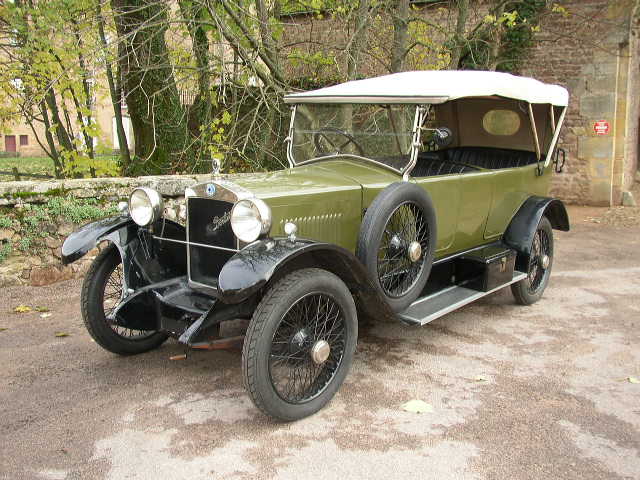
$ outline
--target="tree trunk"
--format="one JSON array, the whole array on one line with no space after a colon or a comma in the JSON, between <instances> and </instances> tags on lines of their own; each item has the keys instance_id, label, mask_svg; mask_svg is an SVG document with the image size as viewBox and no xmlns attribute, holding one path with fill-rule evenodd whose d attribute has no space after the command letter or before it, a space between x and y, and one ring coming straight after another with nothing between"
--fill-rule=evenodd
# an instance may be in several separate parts
<instances>
[{"instance_id":1,"label":"tree trunk","mask_svg":"<svg viewBox=\"0 0 640 480\"><path fill-rule=\"evenodd\" d=\"M84 48L81 34L77 22L71 19L73 31L78 47L77 51L78 61L81 71L81 78L83 90L85 97L85 102L84 106L87 112L86 116L82 114L82 109L73 91L71 91L76 106L76 110L78 119L81 123L83 136L88 153L89 158L94 159L94 149L93 138L85 128L92 123L92 116L91 112L93 108L91 87L89 83L89 73L86 66L85 58L83 52ZM91 171L92 176L95 177L95 171L92 166Z\"/></svg>"},{"instance_id":2,"label":"tree trunk","mask_svg":"<svg viewBox=\"0 0 640 480\"><path fill-rule=\"evenodd\" d=\"M366 27L369 21L369 14L370 0L359 0L358 6L356 11L355 28L353 35L345 51L347 58L347 80L355 80L357 77L361 54L367 31Z\"/></svg>"},{"instance_id":3,"label":"tree trunk","mask_svg":"<svg viewBox=\"0 0 640 480\"><path fill-rule=\"evenodd\" d=\"M457 8L458 12L455 33L453 39L453 46L451 50L451 57L449 65L449 69L453 70L458 69L462 53L464 46L465 38L464 34L469 11L469 0L456 0Z\"/></svg>"},{"instance_id":4,"label":"tree trunk","mask_svg":"<svg viewBox=\"0 0 640 480\"><path fill-rule=\"evenodd\" d=\"M191 41L193 55L196 63L197 71L198 92L193 104L189 110L188 128L193 138L200 139L202 135L200 126L207 125L210 121L212 108L210 86L209 40L202 21L204 7L196 2L179 1L179 6L182 16L185 21ZM195 142L202 146L199 140Z\"/></svg>"},{"instance_id":5,"label":"tree trunk","mask_svg":"<svg viewBox=\"0 0 640 480\"><path fill-rule=\"evenodd\" d=\"M104 18L102 14L100 0L97 1L96 11L100 41L104 50L105 60L105 68L110 95L114 112L120 157L120 169L123 174L130 169L131 159L127 139L123 124L121 102L122 98L122 94L121 90L114 80L111 62L108 56L109 51L104 28L105 24Z\"/></svg>"},{"instance_id":6,"label":"tree trunk","mask_svg":"<svg viewBox=\"0 0 640 480\"><path fill-rule=\"evenodd\" d=\"M495 71L498 64L500 50L502 42L502 25L496 25L492 30L490 34L491 35L489 49L488 53L487 70ZM505 3L500 3L497 7L494 15L498 18L502 17L505 10Z\"/></svg>"},{"instance_id":7,"label":"tree trunk","mask_svg":"<svg viewBox=\"0 0 640 480\"><path fill-rule=\"evenodd\" d=\"M410 0L397 0L395 11L393 17L393 44L390 71L393 73L403 71L405 63L407 45L409 16Z\"/></svg>"},{"instance_id":8,"label":"tree trunk","mask_svg":"<svg viewBox=\"0 0 640 480\"><path fill-rule=\"evenodd\" d=\"M165 33L168 27L166 3L155 0L111 0L120 46L119 62L123 77L127 103L135 137L135 154L140 160L133 165L130 174L169 173L184 169L191 163L192 153L189 148L189 139L186 112L181 103L172 68L165 39Z\"/></svg>"},{"instance_id":9,"label":"tree trunk","mask_svg":"<svg viewBox=\"0 0 640 480\"><path fill-rule=\"evenodd\" d=\"M60 117L57 101L53 87L50 87L45 94L45 101L51 116L51 124L50 128L53 128L59 145L65 150L72 151L73 147L70 137Z\"/></svg>"},{"instance_id":10,"label":"tree trunk","mask_svg":"<svg viewBox=\"0 0 640 480\"><path fill-rule=\"evenodd\" d=\"M63 162L60 158L51 130L51 124L49 119L46 102L43 100L39 102L39 108L42 115L43 123L45 128L44 130L45 136L51 157L54 163L54 170L56 178L62 178L64 173L64 166ZM32 125L32 129L35 133L35 130Z\"/></svg>"}]
</instances>

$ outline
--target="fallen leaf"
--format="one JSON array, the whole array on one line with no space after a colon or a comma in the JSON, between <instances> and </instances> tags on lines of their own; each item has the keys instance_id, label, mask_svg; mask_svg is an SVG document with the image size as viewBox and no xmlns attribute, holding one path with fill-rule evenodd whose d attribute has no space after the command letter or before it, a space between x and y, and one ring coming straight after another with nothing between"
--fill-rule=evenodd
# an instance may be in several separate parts
<instances>
[{"instance_id":1,"label":"fallen leaf","mask_svg":"<svg viewBox=\"0 0 640 480\"><path fill-rule=\"evenodd\" d=\"M42 318L46 318L51 317L52 314L50 313L43 313L39 316Z\"/></svg>"},{"instance_id":2,"label":"fallen leaf","mask_svg":"<svg viewBox=\"0 0 640 480\"><path fill-rule=\"evenodd\" d=\"M48 312L50 311L49 308L41 306L36 306L35 309L35 311L40 312Z\"/></svg>"},{"instance_id":3,"label":"fallen leaf","mask_svg":"<svg viewBox=\"0 0 640 480\"><path fill-rule=\"evenodd\" d=\"M3 331L8 330L8 328L2 327L0 327L0 332Z\"/></svg>"},{"instance_id":4,"label":"fallen leaf","mask_svg":"<svg viewBox=\"0 0 640 480\"><path fill-rule=\"evenodd\" d=\"M187 358L187 355L185 354L180 354L182 355L178 355L170 356L169 359L174 361L177 360L183 360Z\"/></svg>"},{"instance_id":5,"label":"fallen leaf","mask_svg":"<svg viewBox=\"0 0 640 480\"><path fill-rule=\"evenodd\" d=\"M415 413L429 413L435 411L432 405L425 402L421 400L412 400L402 405L402 409L408 412Z\"/></svg>"},{"instance_id":6,"label":"fallen leaf","mask_svg":"<svg viewBox=\"0 0 640 480\"><path fill-rule=\"evenodd\" d=\"M32 310L31 307L24 305L19 305L14 308L14 312L17 313L26 313L31 311Z\"/></svg>"},{"instance_id":7,"label":"fallen leaf","mask_svg":"<svg viewBox=\"0 0 640 480\"><path fill-rule=\"evenodd\" d=\"M65 337L69 336L69 334L64 332L56 332L55 335L55 337Z\"/></svg>"},{"instance_id":8,"label":"fallen leaf","mask_svg":"<svg viewBox=\"0 0 640 480\"><path fill-rule=\"evenodd\" d=\"M475 381L480 382L486 381L488 380L486 376L484 375L479 375L475 377Z\"/></svg>"},{"instance_id":9,"label":"fallen leaf","mask_svg":"<svg viewBox=\"0 0 640 480\"><path fill-rule=\"evenodd\" d=\"M635 377L628 377L628 381L631 383L636 384L640 384L640 379L639 379Z\"/></svg>"}]
</instances>

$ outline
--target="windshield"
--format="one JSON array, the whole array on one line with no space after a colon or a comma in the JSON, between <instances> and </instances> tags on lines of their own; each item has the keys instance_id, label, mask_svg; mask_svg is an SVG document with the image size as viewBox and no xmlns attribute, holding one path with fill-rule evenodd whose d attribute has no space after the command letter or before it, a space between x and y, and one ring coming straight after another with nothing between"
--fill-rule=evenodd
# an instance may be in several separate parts
<instances>
[{"instance_id":1,"label":"windshield","mask_svg":"<svg viewBox=\"0 0 640 480\"><path fill-rule=\"evenodd\" d=\"M409 157L416 109L416 105L342 104L301 104L296 107L292 136L292 156L297 164L313 159L345 155L362 157L379 161L399 170L407 164Z\"/></svg>"}]
</instances>

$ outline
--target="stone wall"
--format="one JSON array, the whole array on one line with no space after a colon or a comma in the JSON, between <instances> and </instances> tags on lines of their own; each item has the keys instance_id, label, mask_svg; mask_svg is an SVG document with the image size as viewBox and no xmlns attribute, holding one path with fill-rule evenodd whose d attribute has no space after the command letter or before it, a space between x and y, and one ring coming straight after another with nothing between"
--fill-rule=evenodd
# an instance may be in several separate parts
<instances>
[{"instance_id":1,"label":"stone wall","mask_svg":"<svg viewBox=\"0 0 640 480\"><path fill-rule=\"evenodd\" d=\"M111 214L119 201L126 200L134 187L143 186L154 188L162 194L165 200L165 214L169 219L180 220L180 210L184 208L184 191L186 187L205 180L209 175L175 176L123 178L85 179L38 182L28 181L0 183L0 251L11 248L11 253L0 256L0 287L11 285L27 285L40 286L76 277L82 276L99 251L99 247L90 252L82 259L70 265L63 266L60 259L60 248L65 238L81 224L86 222L60 215L43 218L31 230L34 238L28 246L24 245L26 227L23 223L36 207L42 209L55 199L75 199L82 209L83 200L97 202L95 207Z\"/></svg>"},{"instance_id":2,"label":"stone wall","mask_svg":"<svg viewBox=\"0 0 640 480\"><path fill-rule=\"evenodd\" d=\"M565 0L560 4L568 10L568 15L553 15L546 17L523 73L541 80L566 86L571 95L569 108L559 145L567 150L568 161L564 174L555 176L552 191L556 195L572 203L598 205L620 205L623 190L630 188L637 165L638 121L640 114L638 107L638 55L637 35L632 34L637 25L632 23L633 0ZM612 130L606 135L595 135L594 123L601 120L608 121Z\"/></svg>"}]
</instances>

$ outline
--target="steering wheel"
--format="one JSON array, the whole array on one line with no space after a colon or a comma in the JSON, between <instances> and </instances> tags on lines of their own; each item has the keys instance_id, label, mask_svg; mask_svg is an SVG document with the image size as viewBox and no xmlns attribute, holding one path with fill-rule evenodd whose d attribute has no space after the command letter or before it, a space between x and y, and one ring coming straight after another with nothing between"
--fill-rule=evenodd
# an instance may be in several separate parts
<instances>
[{"instance_id":1,"label":"steering wheel","mask_svg":"<svg viewBox=\"0 0 640 480\"><path fill-rule=\"evenodd\" d=\"M323 139L330 147L335 149L336 154L342 153L342 149L348 145L353 144L357 150L360 156L366 156L363 149L352 135L345 131L334 127L325 127L313 133L313 143L318 153L322 155L326 155L330 153L324 149L321 140ZM347 140L347 141L339 145L337 145L331 140L327 134L336 134L344 136Z\"/></svg>"}]
</instances>

